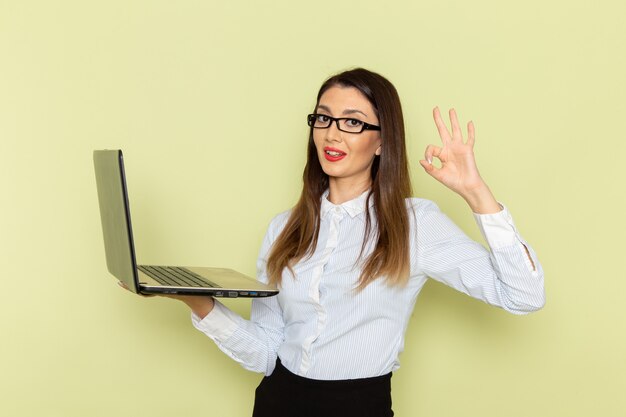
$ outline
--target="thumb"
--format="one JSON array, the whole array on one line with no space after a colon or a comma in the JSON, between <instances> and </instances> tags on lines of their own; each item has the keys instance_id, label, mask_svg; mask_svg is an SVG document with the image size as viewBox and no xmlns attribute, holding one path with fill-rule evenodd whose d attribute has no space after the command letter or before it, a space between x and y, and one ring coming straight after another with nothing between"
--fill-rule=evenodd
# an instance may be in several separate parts
<instances>
[{"instance_id":1,"label":"thumb","mask_svg":"<svg viewBox=\"0 0 626 417\"><path fill-rule=\"evenodd\" d=\"M428 174L437 180L441 182L441 168L438 168L434 165L426 160L420 160L419 162L420 164Z\"/></svg>"},{"instance_id":2,"label":"thumb","mask_svg":"<svg viewBox=\"0 0 626 417\"><path fill-rule=\"evenodd\" d=\"M436 175L436 171L440 170L437 168L431 163L426 160L420 160L419 162L426 172L432 176Z\"/></svg>"}]
</instances>

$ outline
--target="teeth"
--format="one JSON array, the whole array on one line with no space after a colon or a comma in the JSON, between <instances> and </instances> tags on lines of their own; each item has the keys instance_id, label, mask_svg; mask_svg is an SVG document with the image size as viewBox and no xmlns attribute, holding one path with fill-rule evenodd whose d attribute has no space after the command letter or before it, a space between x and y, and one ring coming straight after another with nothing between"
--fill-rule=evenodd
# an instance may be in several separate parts
<instances>
[{"instance_id":1,"label":"teeth","mask_svg":"<svg viewBox=\"0 0 626 417\"><path fill-rule=\"evenodd\" d=\"M332 151L328 151L327 149L326 153L331 156L336 157L340 156L343 154L340 152Z\"/></svg>"}]
</instances>

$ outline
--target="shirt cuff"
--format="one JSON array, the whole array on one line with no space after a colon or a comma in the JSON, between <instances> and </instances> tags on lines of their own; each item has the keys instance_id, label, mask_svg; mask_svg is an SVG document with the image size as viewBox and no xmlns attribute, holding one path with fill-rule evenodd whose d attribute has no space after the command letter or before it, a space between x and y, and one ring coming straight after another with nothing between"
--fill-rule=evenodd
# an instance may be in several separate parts
<instances>
[{"instance_id":1,"label":"shirt cuff","mask_svg":"<svg viewBox=\"0 0 626 417\"><path fill-rule=\"evenodd\" d=\"M481 214L473 213L477 224L484 238L492 249L497 249L513 245L518 241L517 232L511 215L506 207L500 203L502 209L500 212L491 214Z\"/></svg>"},{"instance_id":2,"label":"shirt cuff","mask_svg":"<svg viewBox=\"0 0 626 417\"><path fill-rule=\"evenodd\" d=\"M231 337L238 327L235 317L233 317L234 313L217 300L214 299L214 306L210 313L201 320L193 311L191 314L192 323L195 328L201 331L216 341L223 341Z\"/></svg>"}]
</instances>

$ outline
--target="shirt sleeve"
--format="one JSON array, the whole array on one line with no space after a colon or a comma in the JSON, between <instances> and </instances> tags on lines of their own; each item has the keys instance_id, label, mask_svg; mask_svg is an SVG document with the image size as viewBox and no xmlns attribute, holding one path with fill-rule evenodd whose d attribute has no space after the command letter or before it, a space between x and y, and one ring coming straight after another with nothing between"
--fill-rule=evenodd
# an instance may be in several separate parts
<instances>
[{"instance_id":1,"label":"shirt sleeve","mask_svg":"<svg viewBox=\"0 0 626 417\"><path fill-rule=\"evenodd\" d=\"M524 314L541 309L545 302L543 271L534 251L520 236L506 207L496 214L474 214L480 230L489 246L490 251L468 237L432 202L423 199L415 208L417 229L416 233L417 241L418 262L423 272L430 277L475 298L515 314Z\"/></svg>"},{"instance_id":2,"label":"shirt sleeve","mask_svg":"<svg viewBox=\"0 0 626 417\"><path fill-rule=\"evenodd\" d=\"M265 298L256 298L252 300L250 320L246 320L216 300L213 310L202 320L192 312L192 323L196 329L202 332L214 341L220 350L240 364L246 369L268 375L274 370L278 349L284 338L283 333L284 325L281 307L276 296ZM270 225L263 242L257 262L257 277L260 282L267 283L268 279L266 271L267 257L273 240L272 225Z\"/></svg>"}]
</instances>

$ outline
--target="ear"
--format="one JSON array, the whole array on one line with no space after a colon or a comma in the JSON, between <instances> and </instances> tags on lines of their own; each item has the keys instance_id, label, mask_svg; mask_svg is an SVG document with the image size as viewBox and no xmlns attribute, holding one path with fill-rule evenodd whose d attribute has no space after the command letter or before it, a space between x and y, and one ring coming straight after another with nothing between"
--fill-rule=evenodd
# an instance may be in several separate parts
<instances>
[{"instance_id":1,"label":"ear","mask_svg":"<svg viewBox=\"0 0 626 417\"><path fill-rule=\"evenodd\" d=\"M381 155L382 150L382 146L383 145L379 146L375 152L375 155L379 156L380 155Z\"/></svg>"}]
</instances>

